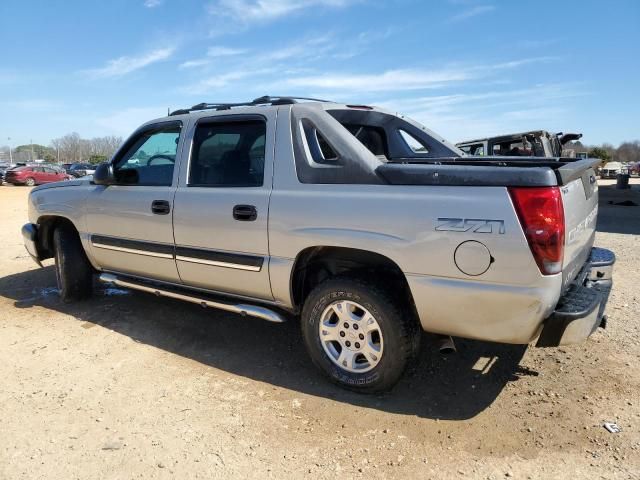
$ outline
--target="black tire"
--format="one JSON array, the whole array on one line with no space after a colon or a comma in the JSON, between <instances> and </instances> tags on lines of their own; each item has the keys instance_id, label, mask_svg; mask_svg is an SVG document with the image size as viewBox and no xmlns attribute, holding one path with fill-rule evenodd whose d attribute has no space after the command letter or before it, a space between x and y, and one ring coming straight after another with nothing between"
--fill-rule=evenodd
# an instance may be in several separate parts
<instances>
[{"instance_id":1,"label":"black tire","mask_svg":"<svg viewBox=\"0 0 640 480\"><path fill-rule=\"evenodd\" d=\"M421 332L413 311L409 306L405 306L390 293L374 283L355 277L337 277L322 282L311 292L305 302L302 313L302 332L305 344L313 363L330 379L341 386L354 391L372 393L389 390L397 383L410 361L414 358L420 342ZM384 348L377 364L368 371L360 373L346 370L332 361L322 345L319 329L323 313L330 305L339 300L345 300L357 303L366 309L376 319L384 341Z\"/></svg>"},{"instance_id":2,"label":"black tire","mask_svg":"<svg viewBox=\"0 0 640 480\"><path fill-rule=\"evenodd\" d=\"M55 263L57 283L62 301L68 303L77 300L83 300L90 297L93 290L93 269L87 258L78 234L72 226L62 224L54 229L53 240L55 255Z\"/></svg>"}]
</instances>

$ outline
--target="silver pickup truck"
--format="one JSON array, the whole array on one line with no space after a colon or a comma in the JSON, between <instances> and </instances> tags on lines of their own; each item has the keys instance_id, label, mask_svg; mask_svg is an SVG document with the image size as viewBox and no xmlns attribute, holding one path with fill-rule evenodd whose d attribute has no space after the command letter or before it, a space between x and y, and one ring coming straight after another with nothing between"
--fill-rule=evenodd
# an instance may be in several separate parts
<instances>
[{"instance_id":1,"label":"silver pickup truck","mask_svg":"<svg viewBox=\"0 0 640 480\"><path fill-rule=\"evenodd\" d=\"M29 195L29 223L22 228L27 250L37 262L54 257L62 301L83 300L92 294L94 272L104 282L276 322L300 317L302 335L313 363L335 382L357 391L379 391L393 387L418 349L422 330L436 334L516 344L555 346L581 342L605 323L604 310L612 284L613 252L593 247L599 193L591 160L552 158L466 156L456 147L409 118L369 106L307 101L286 97L264 97L245 104L201 104L143 124L122 146L110 162L100 165L91 180L77 180L35 187Z\"/></svg>"}]
</instances>

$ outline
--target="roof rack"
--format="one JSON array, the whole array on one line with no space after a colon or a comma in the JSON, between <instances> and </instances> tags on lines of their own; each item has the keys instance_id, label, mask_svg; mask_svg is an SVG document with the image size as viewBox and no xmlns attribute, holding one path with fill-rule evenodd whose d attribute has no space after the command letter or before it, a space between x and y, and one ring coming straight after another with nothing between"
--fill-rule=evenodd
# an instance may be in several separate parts
<instances>
[{"instance_id":1,"label":"roof rack","mask_svg":"<svg viewBox=\"0 0 640 480\"><path fill-rule=\"evenodd\" d=\"M247 106L270 105L280 105L295 104L300 100L330 103L334 103L330 101L315 98L305 97L279 96L262 96L249 102L227 103L201 103L188 108L175 110L169 114L171 116L185 114L195 111L210 110L214 110L218 111L223 110L230 110L231 108Z\"/></svg>"}]
</instances>

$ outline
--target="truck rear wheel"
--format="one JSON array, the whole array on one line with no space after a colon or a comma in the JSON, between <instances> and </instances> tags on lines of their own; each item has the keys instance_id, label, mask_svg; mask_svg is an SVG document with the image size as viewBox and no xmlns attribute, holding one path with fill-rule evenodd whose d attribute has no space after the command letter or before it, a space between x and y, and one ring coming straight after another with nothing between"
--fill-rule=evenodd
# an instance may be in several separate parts
<instances>
[{"instance_id":1,"label":"truck rear wheel","mask_svg":"<svg viewBox=\"0 0 640 480\"><path fill-rule=\"evenodd\" d=\"M413 314L407 309L402 309L400 304L387 292L375 284L357 278L340 277L324 281L312 291L305 302L302 314L302 332L307 349L314 364L333 381L349 389L362 392L376 392L388 390L397 383L415 352L421 334Z\"/></svg>"},{"instance_id":2,"label":"truck rear wheel","mask_svg":"<svg viewBox=\"0 0 640 480\"><path fill-rule=\"evenodd\" d=\"M53 241L55 252L55 263L57 283L61 299L66 303L76 300L82 300L90 297L93 290L93 269L87 258L79 237L77 233L72 227L63 224L59 226L54 230L53 237Z\"/></svg>"}]
</instances>

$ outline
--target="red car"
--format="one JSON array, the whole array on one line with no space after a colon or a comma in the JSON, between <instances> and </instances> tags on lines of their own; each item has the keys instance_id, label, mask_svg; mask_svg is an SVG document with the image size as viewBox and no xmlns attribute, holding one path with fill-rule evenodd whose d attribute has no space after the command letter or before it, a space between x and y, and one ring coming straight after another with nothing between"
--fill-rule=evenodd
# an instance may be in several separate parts
<instances>
[{"instance_id":1,"label":"red car","mask_svg":"<svg viewBox=\"0 0 640 480\"><path fill-rule=\"evenodd\" d=\"M17 185L23 185L32 186L40 184L55 182L59 181L68 180L69 176L64 171L48 166L24 166L5 171L5 182Z\"/></svg>"}]
</instances>

